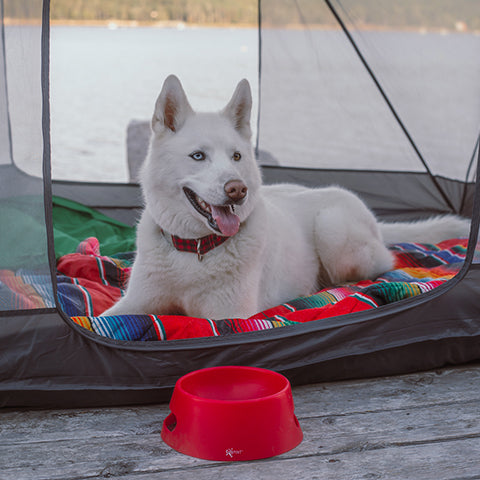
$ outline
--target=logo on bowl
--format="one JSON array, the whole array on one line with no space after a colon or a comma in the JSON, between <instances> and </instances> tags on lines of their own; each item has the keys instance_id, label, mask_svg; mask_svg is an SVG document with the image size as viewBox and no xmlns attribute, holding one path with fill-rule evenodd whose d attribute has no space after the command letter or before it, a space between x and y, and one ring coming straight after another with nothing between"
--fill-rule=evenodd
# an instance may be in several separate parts
<instances>
[{"instance_id":1,"label":"logo on bowl","mask_svg":"<svg viewBox=\"0 0 480 480\"><path fill-rule=\"evenodd\" d=\"M235 454L236 455L239 455L243 453L243 450L233 449L235 448L229 448L228 450L227 448L225 452L227 457L233 458Z\"/></svg>"}]
</instances>

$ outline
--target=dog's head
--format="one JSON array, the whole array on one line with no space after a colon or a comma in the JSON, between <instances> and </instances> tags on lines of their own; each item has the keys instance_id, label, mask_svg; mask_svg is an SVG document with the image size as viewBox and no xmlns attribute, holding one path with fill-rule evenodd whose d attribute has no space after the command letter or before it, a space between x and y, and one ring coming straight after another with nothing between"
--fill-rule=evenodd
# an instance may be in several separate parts
<instances>
[{"instance_id":1,"label":"dog's head","mask_svg":"<svg viewBox=\"0 0 480 480\"><path fill-rule=\"evenodd\" d=\"M149 152L141 173L141 180L147 208L158 225L173 234L189 238L197 238L213 232L225 236L233 236L253 210L255 199L261 184L261 175L254 156L251 141L250 117L252 101L248 80L242 80L238 85L231 100L223 110L217 113L197 113L193 111L178 78L172 75L166 79L156 104L152 122L152 135Z\"/></svg>"}]
</instances>

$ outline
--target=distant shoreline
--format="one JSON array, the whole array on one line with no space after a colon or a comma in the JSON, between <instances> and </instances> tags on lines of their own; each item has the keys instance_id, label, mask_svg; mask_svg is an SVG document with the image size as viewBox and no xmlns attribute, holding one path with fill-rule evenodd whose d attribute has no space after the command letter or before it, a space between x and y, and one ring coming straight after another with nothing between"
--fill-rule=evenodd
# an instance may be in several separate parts
<instances>
[{"instance_id":1,"label":"distant shoreline","mask_svg":"<svg viewBox=\"0 0 480 480\"><path fill-rule=\"evenodd\" d=\"M178 29L197 28L256 28L258 24L254 23L192 23L168 20L162 21L152 21L120 20L111 19L107 20L81 20L59 19L50 19L50 26L72 26L109 28L113 29L118 28L134 28L141 27ZM5 17L4 22L5 26L18 25L41 25L41 19L19 19Z\"/></svg>"},{"instance_id":2,"label":"distant shoreline","mask_svg":"<svg viewBox=\"0 0 480 480\"><path fill-rule=\"evenodd\" d=\"M171 20L161 21L137 21L117 20L113 19L105 20L84 20L52 19L49 24L53 26L90 27L106 28L113 30L120 28L159 28L183 30L188 29L248 29L257 28L258 23L194 23ZM367 24L361 25L357 25L358 30L363 31L395 31L419 33L425 33L447 34L456 33L480 35L480 30L469 30L464 23L459 22L452 28L446 28L422 26L409 26L391 25L391 26ZM8 17L3 19L6 26L36 25L41 26L41 19L17 19ZM280 26L272 26L263 24L262 28L266 30L271 29L300 30L304 28L304 25L292 24L288 24ZM329 24L311 24L307 26L309 30L340 30L340 26Z\"/></svg>"},{"instance_id":3,"label":"distant shoreline","mask_svg":"<svg viewBox=\"0 0 480 480\"><path fill-rule=\"evenodd\" d=\"M50 22L52 26L89 26L111 28L131 28L142 27L175 29L200 28L256 28L257 24L239 23L192 23L173 20L157 21L153 21L117 20L113 19L100 21L98 20L86 20L82 21L63 19L59 20L55 19Z\"/></svg>"}]
</instances>

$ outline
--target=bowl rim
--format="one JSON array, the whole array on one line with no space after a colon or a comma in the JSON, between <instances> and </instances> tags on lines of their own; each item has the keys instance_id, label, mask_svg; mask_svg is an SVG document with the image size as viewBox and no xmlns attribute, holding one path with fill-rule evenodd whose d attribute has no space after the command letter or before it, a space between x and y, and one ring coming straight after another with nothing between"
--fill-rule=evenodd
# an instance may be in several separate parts
<instances>
[{"instance_id":1,"label":"bowl rim","mask_svg":"<svg viewBox=\"0 0 480 480\"><path fill-rule=\"evenodd\" d=\"M174 388L178 392L197 402L202 402L212 404L220 404L225 405L230 404L234 405L243 404L249 404L255 402L263 402L285 395L291 388L289 380L283 375L272 370L257 367L241 366L233 366L221 366L209 367L192 371L181 377L177 382ZM182 383L192 377L211 370L243 370L256 371L263 374L280 378L284 383L283 387L279 390L271 394L259 397L246 399L226 400L223 399L209 398L194 394L188 391L183 387Z\"/></svg>"}]
</instances>

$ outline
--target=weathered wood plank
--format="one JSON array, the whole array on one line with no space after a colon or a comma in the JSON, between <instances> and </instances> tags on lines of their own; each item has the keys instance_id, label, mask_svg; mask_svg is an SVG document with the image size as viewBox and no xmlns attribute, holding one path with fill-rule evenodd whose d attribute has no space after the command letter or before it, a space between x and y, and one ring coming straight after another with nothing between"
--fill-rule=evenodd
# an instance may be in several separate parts
<instances>
[{"instance_id":1,"label":"weathered wood plank","mask_svg":"<svg viewBox=\"0 0 480 480\"><path fill-rule=\"evenodd\" d=\"M360 411L371 411L401 409L416 406L474 400L480 398L480 366L469 366L401 376L320 384L313 386L303 386L294 388L294 396L296 411L300 416L345 414Z\"/></svg>"},{"instance_id":2,"label":"weathered wood plank","mask_svg":"<svg viewBox=\"0 0 480 480\"><path fill-rule=\"evenodd\" d=\"M301 422L304 433L304 440L296 449L276 458L280 460L299 457L303 458L332 456L352 452L389 449L399 447L432 444L449 440L453 441L465 438L480 439L480 401L455 403L448 407L443 405L392 411L371 412L322 417L306 418ZM139 473L153 469L157 471L184 468L188 469L211 463L178 454L163 443L158 432L149 434L128 432L124 435L95 436L93 432L91 437L77 440L64 440L9 444L0 447L0 458L8 459L8 464L3 465L1 478L6 480L22 478L29 479L63 479L81 476L98 476L114 467ZM112 416L110 422L121 421L121 417L116 419ZM449 416L453 408L456 415Z\"/></svg>"},{"instance_id":3,"label":"weathered wood plank","mask_svg":"<svg viewBox=\"0 0 480 480\"><path fill-rule=\"evenodd\" d=\"M46 410L9 412L5 414L0 413L0 448L3 444L77 440L93 438L131 436L160 433L163 421L169 413L168 405L160 405L156 406L122 407L101 409L65 410Z\"/></svg>"},{"instance_id":4,"label":"weathered wood plank","mask_svg":"<svg viewBox=\"0 0 480 480\"><path fill-rule=\"evenodd\" d=\"M143 474L127 475L115 478L126 480L183 480L187 478L198 480L224 479L249 480L293 479L298 480L422 480L474 480L480 478L480 466L478 456L480 449L480 439L476 438L414 446L397 446L387 448L348 452L324 456L314 456L277 460L266 460L253 462L213 464L206 468L179 469L166 472L152 470ZM100 476L92 480L100 480Z\"/></svg>"}]
</instances>

